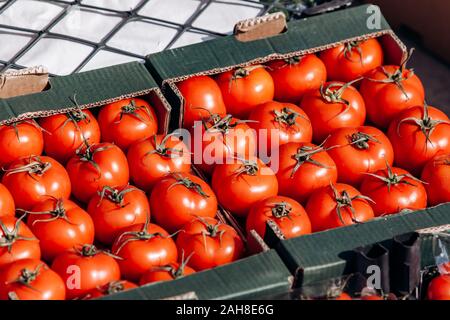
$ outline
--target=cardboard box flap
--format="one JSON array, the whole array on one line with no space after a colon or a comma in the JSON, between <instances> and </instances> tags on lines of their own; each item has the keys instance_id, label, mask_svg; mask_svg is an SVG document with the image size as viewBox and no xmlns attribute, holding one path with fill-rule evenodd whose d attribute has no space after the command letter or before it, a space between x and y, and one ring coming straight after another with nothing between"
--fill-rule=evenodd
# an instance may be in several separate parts
<instances>
[{"instance_id":1,"label":"cardboard box flap","mask_svg":"<svg viewBox=\"0 0 450 320\"><path fill-rule=\"evenodd\" d=\"M42 66L33 67L19 70L9 70L2 74L0 74L0 98L6 98L39 92L43 91L47 87L49 78L47 69Z\"/></svg>"},{"instance_id":2,"label":"cardboard box flap","mask_svg":"<svg viewBox=\"0 0 450 320\"><path fill-rule=\"evenodd\" d=\"M133 97L146 94L158 88L156 83L148 72L143 64L136 62L133 62L66 76L50 78L48 89L44 91L36 93L4 99L0 99L0 124L9 123L20 120L54 114L68 111L77 107L72 98L76 95L76 99L81 108L86 108L98 106L128 97Z\"/></svg>"},{"instance_id":3,"label":"cardboard box flap","mask_svg":"<svg viewBox=\"0 0 450 320\"><path fill-rule=\"evenodd\" d=\"M381 14L377 18L379 20L375 28L367 22L372 13L368 13L368 5L361 6L304 19L290 22L287 31L278 35L264 39L246 42L239 41L234 36L230 36L154 54L147 56L147 64L158 82L162 82L175 79L179 80L188 75L203 73L216 69L225 69L233 66L265 61L260 58L264 56L266 60L275 58L282 55L289 55L312 53L315 47L315 51L322 50L340 42L347 40L363 39L382 35L391 32L389 25Z\"/></svg>"}]
</instances>

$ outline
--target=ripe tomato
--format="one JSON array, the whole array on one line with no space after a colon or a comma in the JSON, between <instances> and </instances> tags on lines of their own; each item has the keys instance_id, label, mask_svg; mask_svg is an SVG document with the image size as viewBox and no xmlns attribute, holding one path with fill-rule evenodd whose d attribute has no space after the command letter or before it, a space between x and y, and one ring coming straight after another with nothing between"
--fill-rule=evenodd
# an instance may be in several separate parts
<instances>
[{"instance_id":1,"label":"ripe tomato","mask_svg":"<svg viewBox=\"0 0 450 320\"><path fill-rule=\"evenodd\" d=\"M164 266L154 267L145 272L140 279L139 283L141 286L150 283L161 281L168 281L176 279L195 273L195 270L188 266L187 265L192 255L185 260L184 257L184 252L182 252L182 258L181 263L173 262L169 264Z\"/></svg>"},{"instance_id":2,"label":"ripe tomato","mask_svg":"<svg viewBox=\"0 0 450 320\"><path fill-rule=\"evenodd\" d=\"M0 300L64 300L66 296L64 282L58 274L52 270L43 262L38 259L23 259L10 264L3 268L0 274Z\"/></svg>"},{"instance_id":3,"label":"ripe tomato","mask_svg":"<svg viewBox=\"0 0 450 320\"><path fill-rule=\"evenodd\" d=\"M216 267L222 265L232 262L238 259L242 256L244 249L242 240L237 233L231 226L221 223L217 220L212 218L200 218L191 222L184 226L183 231L179 233L176 243L180 255L182 251L187 255L192 256L188 263L188 265L198 271Z\"/></svg>"},{"instance_id":4,"label":"ripe tomato","mask_svg":"<svg viewBox=\"0 0 450 320\"><path fill-rule=\"evenodd\" d=\"M95 236L96 240L109 245L113 243L115 237L119 234L122 229L135 224L143 224L150 216L150 207L146 196L144 192L130 185L127 185L116 188L112 188L107 186L103 187L102 191L92 197L88 205L88 211L93 220L95 227Z\"/></svg>"},{"instance_id":5,"label":"ripe tomato","mask_svg":"<svg viewBox=\"0 0 450 320\"><path fill-rule=\"evenodd\" d=\"M415 210L425 209L427 202L427 194L424 186L422 182L404 170L399 168L391 168L388 164L386 168L366 175L362 181L361 188L361 192L373 200L372 206L375 216L382 216L397 213L404 209Z\"/></svg>"},{"instance_id":6,"label":"ripe tomato","mask_svg":"<svg viewBox=\"0 0 450 320\"><path fill-rule=\"evenodd\" d=\"M120 257L119 263L121 272L123 277L131 281L138 281L144 272L153 267L163 266L177 261L177 249L175 243L166 231L157 225L149 223L148 219L145 224L137 224L124 229L121 234L116 238L112 248L114 254Z\"/></svg>"},{"instance_id":7,"label":"ripe tomato","mask_svg":"<svg viewBox=\"0 0 450 320\"><path fill-rule=\"evenodd\" d=\"M247 119L250 113L256 106L274 99L274 82L269 72L261 65L239 68L220 74L216 79L222 93L223 99L228 113L239 119Z\"/></svg>"},{"instance_id":8,"label":"ripe tomato","mask_svg":"<svg viewBox=\"0 0 450 320\"><path fill-rule=\"evenodd\" d=\"M194 138L192 145L193 156L194 162L202 171L211 175L215 164L219 164L224 163L227 158L235 156L240 156L246 158L256 155L257 144L255 132L247 125L246 120L241 120L234 118L230 115L223 116L217 115L212 115L207 119L203 119L203 127L195 127L192 135ZM195 140L195 137L201 137L201 141Z\"/></svg>"},{"instance_id":9,"label":"ripe tomato","mask_svg":"<svg viewBox=\"0 0 450 320\"><path fill-rule=\"evenodd\" d=\"M429 300L450 300L450 274L443 274L433 279L429 285L427 293L427 296Z\"/></svg>"},{"instance_id":10,"label":"ripe tomato","mask_svg":"<svg viewBox=\"0 0 450 320\"><path fill-rule=\"evenodd\" d=\"M369 203L371 199L363 195L352 186L344 184L331 185L318 190L312 194L307 203L306 210L311 221L312 228L313 232L317 232L325 230L367 221L374 217L374 213Z\"/></svg>"},{"instance_id":11,"label":"ripe tomato","mask_svg":"<svg viewBox=\"0 0 450 320\"><path fill-rule=\"evenodd\" d=\"M191 156L187 147L177 136L170 135L156 135L150 138L135 143L128 149L127 157L130 168L130 174L132 179L136 186L145 191L151 191L154 185L159 179L172 172L182 172L187 173L191 171Z\"/></svg>"},{"instance_id":12,"label":"ripe tomato","mask_svg":"<svg viewBox=\"0 0 450 320\"><path fill-rule=\"evenodd\" d=\"M305 94L301 102L301 106L308 116L311 122L313 130L313 141L320 143L327 138L330 133L336 129L346 127L355 127L363 125L366 117L366 110L364 100L357 90L351 85L353 82L346 83L336 82L329 82L322 85L320 89Z\"/></svg>"},{"instance_id":13,"label":"ripe tomato","mask_svg":"<svg viewBox=\"0 0 450 320\"><path fill-rule=\"evenodd\" d=\"M150 198L150 204L153 217L156 223L171 233L178 231L184 225L197 217L215 217L217 212L218 206L216 196L207 183L198 177L187 173L174 173L163 178L156 184L152 191Z\"/></svg>"},{"instance_id":14,"label":"ripe tomato","mask_svg":"<svg viewBox=\"0 0 450 320\"><path fill-rule=\"evenodd\" d=\"M278 60L270 62L267 64L269 72L273 78L275 89L274 99L281 102L299 103L302 97L306 92L320 88L321 84L325 82L327 78L327 71L322 61L315 54L310 54L303 56L298 56L282 60Z\"/></svg>"},{"instance_id":15,"label":"ripe tomato","mask_svg":"<svg viewBox=\"0 0 450 320\"><path fill-rule=\"evenodd\" d=\"M252 243L249 231L254 230L264 239L266 228L266 224L269 219L275 222L287 240L288 239L302 235L311 233L311 224L308 216L303 207L296 201L290 198L281 196L276 196L265 199L259 202L252 207L246 221L246 228L248 239L248 244Z\"/></svg>"},{"instance_id":16,"label":"ripe tomato","mask_svg":"<svg viewBox=\"0 0 450 320\"><path fill-rule=\"evenodd\" d=\"M35 155L41 155L44 147L44 141L41 129L34 120L27 120L25 121L17 122L10 125L0 125L0 167L4 167L8 165L12 162L21 157Z\"/></svg>"},{"instance_id":17,"label":"ripe tomato","mask_svg":"<svg viewBox=\"0 0 450 320\"><path fill-rule=\"evenodd\" d=\"M136 98L124 99L117 102L106 105L99 110L98 121L101 131L103 142L111 142L115 144L125 152L132 143L152 136L156 134L158 130L158 125L156 116L152 107L144 100Z\"/></svg>"},{"instance_id":18,"label":"ripe tomato","mask_svg":"<svg viewBox=\"0 0 450 320\"><path fill-rule=\"evenodd\" d=\"M94 240L94 224L89 214L73 202L69 200L50 198L34 206L29 213L27 224L31 230L39 240L42 253L43 260L48 261L52 261L56 256L81 244L92 244Z\"/></svg>"},{"instance_id":19,"label":"ripe tomato","mask_svg":"<svg viewBox=\"0 0 450 320\"><path fill-rule=\"evenodd\" d=\"M361 297L361 300L369 301L373 301L386 300L384 297L376 295L366 295Z\"/></svg>"},{"instance_id":20,"label":"ripe tomato","mask_svg":"<svg viewBox=\"0 0 450 320\"><path fill-rule=\"evenodd\" d=\"M408 59L399 66L390 65L386 66L381 66L368 73L366 78L361 82L360 91L366 103L366 107L369 120L378 127L387 128L389 124L401 111L413 106L422 105L425 95L423 86L419 78L415 75L413 71L404 68Z\"/></svg>"},{"instance_id":21,"label":"ripe tomato","mask_svg":"<svg viewBox=\"0 0 450 320\"><path fill-rule=\"evenodd\" d=\"M25 216L25 215L18 219L13 216L5 216L0 218L0 267L21 259L35 259L40 260L41 256L41 252L38 240L27 226L22 220Z\"/></svg>"},{"instance_id":22,"label":"ripe tomato","mask_svg":"<svg viewBox=\"0 0 450 320\"><path fill-rule=\"evenodd\" d=\"M221 91L216 82L210 76L196 76L177 83L177 86L184 100L183 109L183 127L191 129L195 121L200 121L210 113L223 115L226 114L226 110Z\"/></svg>"},{"instance_id":23,"label":"ripe tomato","mask_svg":"<svg viewBox=\"0 0 450 320\"><path fill-rule=\"evenodd\" d=\"M215 167L212 178L212 187L216 194L219 202L224 208L230 211L234 214L241 217L246 217L250 209L259 201L272 196L276 196L278 192L278 183L273 171L260 160L256 158L252 158L252 160L248 160L232 159L231 163L220 164Z\"/></svg>"},{"instance_id":24,"label":"ripe tomato","mask_svg":"<svg viewBox=\"0 0 450 320\"><path fill-rule=\"evenodd\" d=\"M325 146L329 155L333 159L336 164L338 172L338 181L358 187L367 173L373 173L386 167L386 163L392 166L394 159L394 152L391 144L388 138L379 130L373 127L365 126L353 128L343 128L335 130L325 142Z\"/></svg>"},{"instance_id":25,"label":"ripe tomato","mask_svg":"<svg viewBox=\"0 0 450 320\"><path fill-rule=\"evenodd\" d=\"M11 194L7 188L2 184L0 182L0 218L4 216L14 216L15 214L15 207L14 200Z\"/></svg>"},{"instance_id":26,"label":"ripe tomato","mask_svg":"<svg viewBox=\"0 0 450 320\"><path fill-rule=\"evenodd\" d=\"M436 108L425 105L423 107L419 106L413 107L401 113L389 126L388 135L394 149L395 161L397 165L409 171L415 175L419 175L426 163L440 152L450 153L450 120L444 113Z\"/></svg>"},{"instance_id":27,"label":"ripe tomato","mask_svg":"<svg viewBox=\"0 0 450 320\"><path fill-rule=\"evenodd\" d=\"M332 300L353 300L349 294L345 293L342 293L336 297L331 299Z\"/></svg>"},{"instance_id":28,"label":"ripe tomato","mask_svg":"<svg viewBox=\"0 0 450 320\"><path fill-rule=\"evenodd\" d=\"M125 280L121 280L117 281L114 281L110 282L105 285L97 287L89 292L83 299L94 299L121 292L136 288L138 287L137 285L129 281Z\"/></svg>"},{"instance_id":29,"label":"ripe tomato","mask_svg":"<svg viewBox=\"0 0 450 320\"><path fill-rule=\"evenodd\" d=\"M259 137L259 148L269 151L282 145L291 142L312 142L312 125L306 113L300 108L295 105L288 103L282 103L271 101L259 106L252 111L249 118L253 122L249 122L249 126L256 130ZM262 135L266 129L266 139Z\"/></svg>"},{"instance_id":30,"label":"ripe tomato","mask_svg":"<svg viewBox=\"0 0 450 320\"><path fill-rule=\"evenodd\" d=\"M99 250L93 245L86 244L65 252L57 256L54 260L51 267L65 282L67 299L73 299L82 297L92 290L111 282L120 280L120 269L118 264L115 259L118 258L107 252Z\"/></svg>"},{"instance_id":31,"label":"ripe tomato","mask_svg":"<svg viewBox=\"0 0 450 320\"><path fill-rule=\"evenodd\" d=\"M338 174L336 166L333 160L322 146L318 146L307 143L288 143L280 147L278 158L272 158L272 163L279 160L279 167L276 175L279 185L279 194L294 199L299 202L304 204L311 194L316 190L330 185L330 183L336 183Z\"/></svg>"},{"instance_id":32,"label":"ripe tomato","mask_svg":"<svg viewBox=\"0 0 450 320\"><path fill-rule=\"evenodd\" d=\"M129 169L127 159L123 152L116 145L109 143L101 143L99 144L89 145L77 150L77 155L71 158L67 164L66 168L72 183L72 190L73 196L82 202L87 203L90 199L93 196L105 186L109 186L113 187L127 185L129 180Z\"/></svg>"},{"instance_id":33,"label":"ripe tomato","mask_svg":"<svg viewBox=\"0 0 450 320\"><path fill-rule=\"evenodd\" d=\"M34 205L51 197L66 199L70 197L71 189L71 185L69 177L64 167L52 158L45 156L31 156L18 159L10 164L3 177L2 182L10 191L14 199L16 207L26 210L30 210Z\"/></svg>"},{"instance_id":34,"label":"ripe tomato","mask_svg":"<svg viewBox=\"0 0 450 320\"><path fill-rule=\"evenodd\" d=\"M65 114L59 114L39 119L40 126L44 129L43 133L44 139L44 149L46 154L51 157L64 164L73 156L75 155L76 151L82 144L84 139L93 144L100 142L100 128L96 119L89 110L75 110Z\"/></svg>"},{"instance_id":35,"label":"ripe tomato","mask_svg":"<svg viewBox=\"0 0 450 320\"><path fill-rule=\"evenodd\" d=\"M363 76L373 69L377 68L383 64L383 51L379 42L375 39L369 39L364 41L353 41L339 45L333 48L321 52L319 56L325 65L327 71L328 79L332 81L338 81L349 82Z\"/></svg>"},{"instance_id":36,"label":"ripe tomato","mask_svg":"<svg viewBox=\"0 0 450 320\"><path fill-rule=\"evenodd\" d=\"M425 187L427 191L428 197L428 205L433 206L443 203L450 202L450 184L447 182L450 181L450 152L445 154L436 156L427 163L422 172L421 179L426 182Z\"/></svg>"}]
</instances>

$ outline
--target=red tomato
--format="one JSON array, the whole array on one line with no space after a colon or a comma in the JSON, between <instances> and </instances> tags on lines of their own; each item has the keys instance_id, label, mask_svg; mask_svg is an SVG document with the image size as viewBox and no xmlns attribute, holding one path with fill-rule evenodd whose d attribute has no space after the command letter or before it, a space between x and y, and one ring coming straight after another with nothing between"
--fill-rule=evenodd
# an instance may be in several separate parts
<instances>
[{"instance_id":1,"label":"red tomato","mask_svg":"<svg viewBox=\"0 0 450 320\"><path fill-rule=\"evenodd\" d=\"M373 301L385 300L385 298L381 296L375 295L367 295L360 298L362 299L360 300Z\"/></svg>"},{"instance_id":2,"label":"red tomato","mask_svg":"<svg viewBox=\"0 0 450 320\"><path fill-rule=\"evenodd\" d=\"M366 107L369 120L378 127L387 128L389 124L401 111L413 106L422 105L425 95L423 86L419 78L415 75L413 71L405 68L408 58L399 66L390 65L386 66L381 66L369 72L361 84L360 91L366 103Z\"/></svg>"},{"instance_id":3,"label":"red tomato","mask_svg":"<svg viewBox=\"0 0 450 320\"><path fill-rule=\"evenodd\" d=\"M90 199L93 196L105 186L117 187L118 186L127 185L129 180L129 169L127 159L123 152L116 145L109 143L101 143L99 144L89 145L77 150L77 155L70 159L66 167L72 183L72 190L73 196L82 202L87 203Z\"/></svg>"},{"instance_id":4,"label":"red tomato","mask_svg":"<svg viewBox=\"0 0 450 320\"><path fill-rule=\"evenodd\" d=\"M353 300L349 294L345 293L342 293L336 297L330 300Z\"/></svg>"},{"instance_id":5,"label":"red tomato","mask_svg":"<svg viewBox=\"0 0 450 320\"><path fill-rule=\"evenodd\" d=\"M76 150L83 144L83 138L91 144L100 143L100 129L97 121L89 110L75 110L65 114L59 114L39 119L39 123L44 130L43 132L45 153L49 156L64 164L73 156L76 154Z\"/></svg>"},{"instance_id":6,"label":"red tomato","mask_svg":"<svg viewBox=\"0 0 450 320\"><path fill-rule=\"evenodd\" d=\"M119 266L115 259L117 258L109 253L99 250L94 245L86 244L81 247L77 247L73 250L67 251L56 257L52 264L52 268L65 282L67 299L71 299L83 297L89 292L97 287L105 285L113 281L118 281L120 278L120 271Z\"/></svg>"},{"instance_id":7,"label":"red tomato","mask_svg":"<svg viewBox=\"0 0 450 320\"><path fill-rule=\"evenodd\" d=\"M252 158L252 160L246 160L232 159L231 163L217 165L214 170L212 178L212 187L216 194L219 202L224 208L230 211L234 214L241 217L246 217L250 209L259 201L272 196L276 196L278 192L278 183L273 171L260 160L256 158Z\"/></svg>"},{"instance_id":8,"label":"red tomato","mask_svg":"<svg viewBox=\"0 0 450 320\"><path fill-rule=\"evenodd\" d=\"M364 125L366 114L366 110L364 100L357 90L352 86L353 82L346 83L336 82L329 82L322 85L320 89L305 94L301 102L301 106L308 116L311 122L313 130L313 140L319 144L324 140L336 129L346 127L355 127Z\"/></svg>"},{"instance_id":9,"label":"red tomato","mask_svg":"<svg viewBox=\"0 0 450 320\"><path fill-rule=\"evenodd\" d=\"M43 262L38 259L24 259L10 264L3 268L0 274L0 300L64 300L66 296L64 282L58 274L52 270Z\"/></svg>"},{"instance_id":10,"label":"red tomato","mask_svg":"<svg viewBox=\"0 0 450 320\"><path fill-rule=\"evenodd\" d=\"M95 226L95 237L97 241L110 245L121 230L132 225L145 223L146 220L150 218L150 207L146 196L144 192L132 186L128 185L115 188L104 186L102 191L92 197L88 205L88 211L92 218Z\"/></svg>"},{"instance_id":11,"label":"red tomato","mask_svg":"<svg viewBox=\"0 0 450 320\"><path fill-rule=\"evenodd\" d=\"M291 142L306 142L308 143L312 141L312 128L311 123L307 115L301 108L289 103L282 103L271 101L259 106L252 111L249 118L252 122L249 123L249 126L256 130L259 137L259 148L269 151L282 145ZM265 129L266 137L260 135L264 133Z\"/></svg>"},{"instance_id":12,"label":"red tomato","mask_svg":"<svg viewBox=\"0 0 450 320\"><path fill-rule=\"evenodd\" d=\"M0 182L0 218L4 216L14 216L15 214L15 207L14 200L11 194L7 188L2 184Z\"/></svg>"},{"instance_id":13,"label":"red tomato","mask_svg":"<svg viewBox=\"0 0 450 320\"><path fill-rule=\"evenodd\" d=\"M184 100L183 109L183 127L191 129L195 121L201 121L204 117L208 117L209 113L224 115L226 114L226 110L221 91L218 85L211 77L205 76L196 76L180 82L176 84Z\"/></svg>"},{"instance_id":14,"label":"red tomato","mask_svg":"<svg viewBox=\"0 0 450 320\"><path fill-rule=\"evenodd\" d=\"M421 179L426 182L425 187L427 191L428 197L428 205L433 206L443 203L450 202L450 184L447 182L450 181L450 153L446 153L448 154L439 155L430 160L424 168L422 172Z\"/></svg>"},{"instance_id":15,"label":"red tomato","mask_svg":"<svg viewBox=\"0 0 450 320\"><path fill-rule=\"evenodd\" d=\"M211 175L215 164L219 164L224 163L227 158L234 156L248 157L256 155L257 144L255 132L246 124L247 120L241 120L234 118L230 115L223 116L217 115L212 115L207 119L203 121L203 127L195 127L192 134L194 138L192 145L194 163L203 171ZM194 137L201 137L201 141L197 141Z\"/></svg>"},{"instance_id":16,"label":"red tomato","mask_svg":"<svg viewBox=\"0 0 450 320\"><path fill-rule=\"evenodd\" d=\"M325 65L327 71L328 79L334 81L339 81L348 82L354 80L363 76L373 69L377 68L383 64L383 51L379 42L375 39L370 39L363 41L353 41L341 44L333 48L321 52L319 56Z\"/></svg>"},{"instance_id":17,"label":"red tomato","mask_svg":"<svg viewBox=\"0 0 450 320\"><path fill-rule=\"evenodd\" d=\"M0 267L1 267L15 261L23 259L35 259L40 260L41 256L41 252L38 240L27 226L22 220L25 216L25 215L18 219L13 216L5 216L0 218Z\"/></svg>"},{"instance_id":18,"label":"red tomato","mask_svg":"<svg viewBox=\"0 0 450 320\"><path fill-rule=\"evenodd\" d=\"M427 202L427 196L425 188L422 182L404 170L399 168L392 168L387 164L387 168L365 176L361 185L361 192L373 200L372 206L375 216L382 216L397 213L405 209L414 210L425 209Z\"/></svg>"},{"instance_id":19,"label":"red tomato","mask_svg":"<svg viewBox=\"0 0 450 320\"><path fill-rule=\"evenodd\" d=\"M157 225L151 223L147 220L145 224L137 224L124 229L121 235L116 238L112 248L114 254L120 257L119 263L121 272L123 277L131 281L138 281L144 272L153 267L163 266L177 261L178 254L175 243L166 231Z\"/></svg>"},{"instance_id":20,"label":"red tomato","mask_svg":"<svg viewBox=\"0 0 450 320\"><path fill-rule=\"evenodd\" d=\"M41 129L34 120L27 120L25 121L17 122L10 125L0 125L0 167L4 167L8 165L12 162L21 157L35 155L41 155L44 147L44 141Z\"/></svg>"},{"instance_id":21,"label":"red tomato","mask_svg":"<svg viewBox=\"0 0 450 320\"><path fill-rule=\"evenodd\" d=\"M427 293L427 296L429 300L450 300L450 274L445 274L437 277L433 279L429 285Z\"/></svg>"},{"instance_id":22,"label":"red tomato","mask_svg":"<svg viewBox=\"0 0 450 320\"><path fill-rule=\"evenodd\" d=\"M191 156L186 145L173 135L157 135L150 138L135 143L128 149L127 157L130 169L130 175L136 186L145 191L151 191L154 185L159 179L172 172L183 172L188 173L191 169Z\"/></svg>"},{"instance_id":23,"label":"red tomato","mask_svg":"<svg viewBox=\"0 0 450 320\"><path fill-rule=\"evenodd\" d=\"M386 163L392 166L394 159L394 152L391 144L388 138L379 130L373 127L365 126L353 128L343 128L335 130L325 142L325 146L329 155L333 159L336 164L338 172L338 181L359 187L366 173L373 173L386 167Z\"/></svg>"},{"instance_id":24,"label":"red tomato","mask_svg":"<svg viewBox=\"0 0 450 320\"><path fill-rule=\"evenodd\" d=\"M212 268L232 262L238 259L242 256L244 249L242 240L237 233L232 227L222 223L212 218L200 218L187 224L179 234L176 242L179 253L183 252L187 255L193 255L189 261L188 265L198 271Z\"/></svg>"},{"instance_id":25,"label":"red tomato","mask_svg":"<svg viewBox=\"0 0 450 320\"><path fill-rule=\"evenodd\" d=\"M182 252L182 257L181 263L173 262L169 264L164 266L154 267L145 272L140 279L139 283L141 286L150 283L161 281L168 281L173 280L195 273L195 270L188 266L187 265L192 255L185 260L184 257L184 252Z\"/></svg>"},{"instance_id":26,"label":"red tomato","mask_svg":"<svg viewBox=\"0 0 450 320\"><path fill-rule=\"evenodd\" d=\"M388 135L394 149L395 159L395 163L415 175L419 175L426 163L440 152L450 153L450 120L444 113L436 108L425 105L423 107L417 106L404 111L389 125Z\"/></svg>"},{"instance_id":27,"label":"red tomato","mask_svg":"<svg viewBox=\"0 0 450 320\"><path fill-rule=\"evenodd\" d=\"M311 90L319 89L322 84L327 80L327 72L325 66L322 61L313 54L293 57L283 60L277 60L268 63L268 70L274 80L275 92L274 99L281 102L299 103L303 95L307 92Z\"/></svg>"},{"instance_id":28,"label":"red tomato","mask_svg":"<svg viewBox=\"0 0 450 320\"><path fill-rule=\"evenodd\" d=\"M156 134L158 130L158 125L156 115L153 108L144 100L136 98L125 99L106 105L100 109L98 117L98 122L101 130L103 142L110 142L115 144L125 152L132 143L144 139L149 138Z\"/></svg>"},{"instance_id":29,"label":"red tomato","mask_svg":"<svg viewBox=\"0 0 450 320\"><path fill-rule=\"evenodd\" d=\"M313 232L317 232L325 230L353 224L360 223L370 220L374 217L374 213L369 203L371 199L363 195L352 186L344 184L340 184L332 185L318 190L312 194L307 203L306 210L311 221L312 228Z\"/></svg>"},{"instance_id":30,"label":"red tomato","mask_svg":"<svg viewBox=\"0 0 450 320\"><path fill-rule=\"evenodd\" d=\"M197 217L215 217L218 209L217 200L216 196L207 183L198 177L187 173L175 173L161 179L155 186L152 191L150 198L150 204L153 217L156 223L171 233L178 231L184 225Z\"/></svg>"},{"instance_id":31,"label":"red tomato","mask_svg":"<svg viewBox=\"0 0 450 320\"><path fill-rule=\"evenodd\" d=\"M248 238L248 243L251 244L252 242L249 231L254 230L264 239L266 228L266 224L268 220L272 220L277 225L284 236L287 239L293 238L302 235L311 233L311 224L308 216L303 207L296 201L290 198L280 196L276 196L265 199L259 202L252 207L246 221L246 230ZM253 251L257 251L253 246Z\"/></svg>"},{"instance_id":32,"label":"red tomato","mask_svg":"<svg viewBox=\"0 0 450 320\"><path fill-rule=\"evenodd\" d=\"M120 280L118 281L114 281L110 282L107 284L96 288L90 291L83 299L94 299L114 294L132 289L139 287L135 284L131 282L124 280Z\"/></svg>"},{"instance_id":33,"label":"red tomato","mask_svg":"<svg viewBox=\"0 0 450 320\"><path fill-rule=\"evenodd\" d=\"M292 198L301 203L305 203L311 194L316 190L330 185L330 183L336 183L338 174L336 165L325 149L321 146L317 146L309 143L288 143L280 147L278 159L272 158L271 162L279 161L278 170L276 175L279 185L279 194L285 196Z\"/></svg>"},{"instance_id":34,"label":"red tomato","mask_svg":"<svg viewBox=\"0 0 450 320\"><path fill-rule=\"evenodd\" d=\"M224 102L228 113L239 119L247 119L250 113L256 106L274 99L274 82L269 72L261 65L239 68L218 75L217 82L221 90Z\"/></svg>"},{"instance_id":35,"label":"red tomato","mask_svg":"<svg viewBox=\"0 0 450 320\"><path fill-rule=\"evenodd\" d=\"M45 261L52 261L56 256L81 244L92 244L94 240L94 224L89 214L73 202L69 200L51 198L35 205L29 213L29 215L27 223L30 229L36 236L39 240L42 252L42 256Z\"/></svg>"},{"instance_id":36,"label":"red tomato","mask_svg":"<svg viewBox=\"0 0 450 320\"><path fill-rule=\"evenodd\" d=\"M68 174L62 165L50 157L44 156L32 156L30 157L23 157L11 163L8 168L3 178L2 182L10 191L14 199L17 208L26 210L30 210L34 205L51 197L68 199L70 197L71 189L71 184Z\"/></svg>"}]
</instances>

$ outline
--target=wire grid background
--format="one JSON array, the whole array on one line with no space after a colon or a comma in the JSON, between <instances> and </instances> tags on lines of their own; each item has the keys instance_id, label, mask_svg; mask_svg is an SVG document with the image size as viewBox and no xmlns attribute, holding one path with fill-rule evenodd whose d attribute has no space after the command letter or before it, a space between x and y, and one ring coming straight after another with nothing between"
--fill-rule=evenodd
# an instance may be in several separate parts
<instances>
[{"instance_id":1,"label":"wire grid background","mask_svg":"<svg viewBox=\"0 0 450 320\"><path fill-rule=\"evenodd\" d=\"M86 55L79 61L66 61L67 65L62 72L53 73L53 68L49 67L51 76L73 73L90 69L88 65L98 55L113 55L109 61L98 67L134 60L142 60L146 54L230 34L233 24L229 23L226 27L214 28L214 22L212 27L204 27L205 23L203 17L209 14L209 10L216 6L215 13L217 14L219 4L223 15L226 9L237 17L235 21L261 15L278 10L287 12L288 16L299 15L302 9L315 2L313 0L291 1L292 5L285 7L286 1L278 0L162 0L125 0L117 1L77 0L73 1L55 0L0 0L0 35L5 34L21 36L25 38L23 45L14 40L2 45L11 46L17 46L17 50L6 59L0 53L0 72L10 69L18 69L30 66L30 63L23 63L24 57L28 58L30 51L40 47L43 55L47 49L45 40L51 39L56 40L68 41L78 44L73 50L82 52ZM41 28L30 28L11 21L3 24L2 15L18 4L27 6L22 9L25 13L32 4L42 5L46 4L60 7L60 11L47 21L43 22ZM145 51L138 52L132 48L124 48L119 41L113 41L121 32L121 39L127 38L126 33L134 30L124 30L132 23L144 24L149 33L153 32L151 28L156 26L166 28L162 45L158 41L158 48L153 48ZM97 30L89 30L90 36L73 35L73 30L68 31L58 27L67 19L73 19L72 24L81 23L76 21L76 13L91 13L91 19L96 19L95 13L115 19L109 26L102 26L108 29L99 39L92 39ZM166 17L162 18L153 13L157 10L146 9L149 5L160 6L164 3L179 6L177 14L185 15L184 22L180 23ZM65 57L52 57L53 63L60 63ZM192 36L187 40L182 42L182 37L187 34ZM247 11L239 16L240 9ZM187 11L186 5L190 6Z\"/></svg>"}]
</instances>

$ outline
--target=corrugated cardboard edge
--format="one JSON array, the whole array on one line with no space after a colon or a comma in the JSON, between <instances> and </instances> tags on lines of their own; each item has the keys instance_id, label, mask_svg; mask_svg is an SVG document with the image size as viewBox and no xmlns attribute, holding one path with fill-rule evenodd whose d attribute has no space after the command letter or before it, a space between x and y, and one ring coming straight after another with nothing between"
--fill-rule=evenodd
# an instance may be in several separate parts
<instances>
[{"instance_id":1,"label":"corrugated cardboard edge","mask_svg":"<svg viewBox=\"0 0 450 320\"><path fill-rule=\"evenodd\" d=\"M49 82L49 77L47 69L43 66L37 66L19 70L9 70L1 74L0 75L0 98L4 99L23 95L41 92L46 88Z\"/></svg>"},{"instance_id":2,"label":"corrugated cardboard edge","mask_svg":"<svg viewBox=\"0 0 450 320\"><path fill-rule=\"evenodd\" d=\"M269 37L274 36L281 33L287 29L286 16L282 11L255 18L240 21L235 25L234 30L234 34L237 40L244 42L257 40L262 39Z\"/></svg>"}]
</instances>

